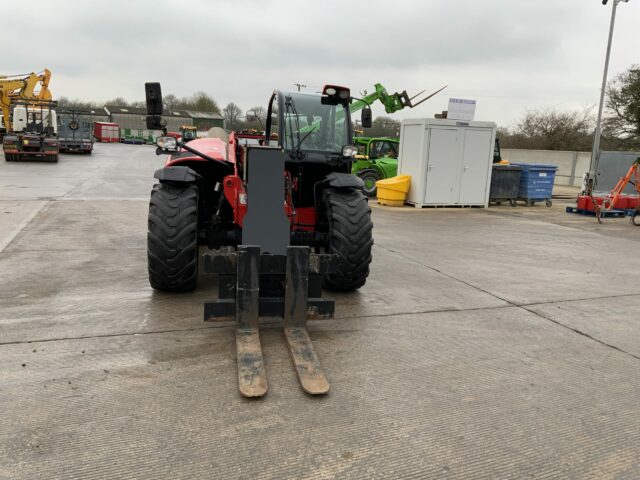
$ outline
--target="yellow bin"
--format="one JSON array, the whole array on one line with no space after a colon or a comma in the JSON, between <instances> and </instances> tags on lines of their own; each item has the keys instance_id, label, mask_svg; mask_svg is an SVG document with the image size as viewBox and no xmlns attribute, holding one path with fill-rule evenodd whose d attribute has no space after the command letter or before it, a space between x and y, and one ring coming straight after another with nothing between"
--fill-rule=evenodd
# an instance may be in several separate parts
<instances>
[{"instance_id":1,"label":"yellow bin","mask_svg":"<svg viewBox=\"0 0 640 480\"><path fill-rule=\"evenodd\" d=\"M394 177L380 180L376 182L378 203L382 205L400 207L404 205L411 182L411 176L407 175L401 175Z\"/></svg>"}]
</instances>

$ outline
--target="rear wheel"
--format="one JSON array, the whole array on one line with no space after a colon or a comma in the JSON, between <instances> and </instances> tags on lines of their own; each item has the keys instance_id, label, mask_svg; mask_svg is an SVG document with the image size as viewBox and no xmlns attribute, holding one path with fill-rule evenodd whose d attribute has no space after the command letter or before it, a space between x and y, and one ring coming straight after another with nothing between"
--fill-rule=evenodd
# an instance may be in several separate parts
<instances>
[{"instance_id":1,"label":"rear wheel","mask_svg":"<svg viewBox=\"0 0 640 480\"><path fill-rule=\"evenodd\" d=\"M376 183L379 179L378 173L374 170L367 169L357 173L357 176L363 180L364 184L364 193L369 197L375 197L377 193Z\"/></svg>"},{"instance_id":2,"label":"rear wheel","mask_svg":"<svg viewBox=\"0 0 640 480\"><path fill-rule=\"evenodd\" d=\"M194 290L197 286L198 262L198 232L197 228L198 218L198 189L196 185L176 186L165 184L155 184L151 193L148 222L148 262L149 280L152 287L159 290L174 292L182 292Z\"/></svg>"},{"instance_id":3,"label":"rear wheel","mask_svg":"<svg viewBox=\"0 0 640 480\"><path fill-rule=\"evenodd\" d=\"M350 291L360 288L366 283L372 258L371 251L373 243L372 231L371 210L364 195L359 190L344 190L328 189L323 192L323 202L329 225L329 252L338 255L338 263L336 272L325 276L323 285L326 289L336 291Z\"/></svg>"}]
</instances>

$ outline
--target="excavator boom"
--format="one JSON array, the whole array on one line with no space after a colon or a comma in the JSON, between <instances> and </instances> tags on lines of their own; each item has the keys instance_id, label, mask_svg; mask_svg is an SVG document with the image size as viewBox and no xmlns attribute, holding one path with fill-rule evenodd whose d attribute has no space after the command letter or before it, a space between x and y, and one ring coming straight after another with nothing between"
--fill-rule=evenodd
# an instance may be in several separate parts
<instances>
[{"instance_id":1,"label":"excavator boom","mask_svg":"<svg viewBox=\"0 0 640 480\"><path fill-rule=\"evenodd\" d=\"M0 107L3 118L3 125L7 131L11 130L10 122L11 104L16 100L39 100L50 101L52 97L49 87L51 73L48 69L44 69L40 74L32 73L24 75L0 76Z\"/></svg>"}]
</instances>

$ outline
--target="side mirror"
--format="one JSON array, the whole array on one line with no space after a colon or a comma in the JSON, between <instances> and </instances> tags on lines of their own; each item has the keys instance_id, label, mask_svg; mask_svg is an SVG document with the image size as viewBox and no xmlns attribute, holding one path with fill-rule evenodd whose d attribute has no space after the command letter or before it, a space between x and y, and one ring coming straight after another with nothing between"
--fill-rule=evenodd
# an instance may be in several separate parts
<instances>
[{"instance_id":1,"label":"side mirror","mask_svg":"<svg viewBox=\"0 0 640 480\"><path fill-rule=\"evenodd\" d=\"M151 116L159 115L163 115L163 109L161 88L160 83L156 82L146 82L145 85L146 100L147 114Z\"/></svg>"},{"instance_id":2,"label":"side mirror","mask_svg":"<svg viewBox=\"0 0 640 480\"><path fill-rule=\"evenodd\" d=\"M372 113L371 108L367 106L362 109L361 114L361 123L363 128L371 128L372 124Z\"/></svg>"}]
</instances>

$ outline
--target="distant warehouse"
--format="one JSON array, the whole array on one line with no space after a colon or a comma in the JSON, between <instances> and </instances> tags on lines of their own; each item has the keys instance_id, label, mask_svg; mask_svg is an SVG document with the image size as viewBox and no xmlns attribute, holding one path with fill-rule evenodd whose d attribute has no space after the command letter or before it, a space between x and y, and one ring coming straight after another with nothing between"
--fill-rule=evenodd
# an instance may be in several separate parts
<instances>
[{"instance_id":1,"label":"distant warehouse","mask_svg":"<svg viewBox=\"0 0 640 480\"><path fill-rule=\"evenodd\" d=\"M193 111L189 110L184 111L192 120L194 126L200 131L204 131L208 130L213 127L217 127L224 128L224 117L219 114L211 112Z\"/></svg>"},{"instance_id":2,"label":"distant warehouse","mask_svg":"<svg viewBox=\"0 0 640 480\"><path fill-rule=\"evenodd\" d=\"M217 113L186 110L166 110L163 117L166 121L167 131L179 131L181 126L195 126L198 130L203 131L207 130L213 127L219 127L224 128L224 118ZM147 113L145 108L126 107L111 105L107 105L103 108L109 117L109 121L118 124L122 129L141 130L146 129L146 117Z\"/></svg>"}]
</instances>

